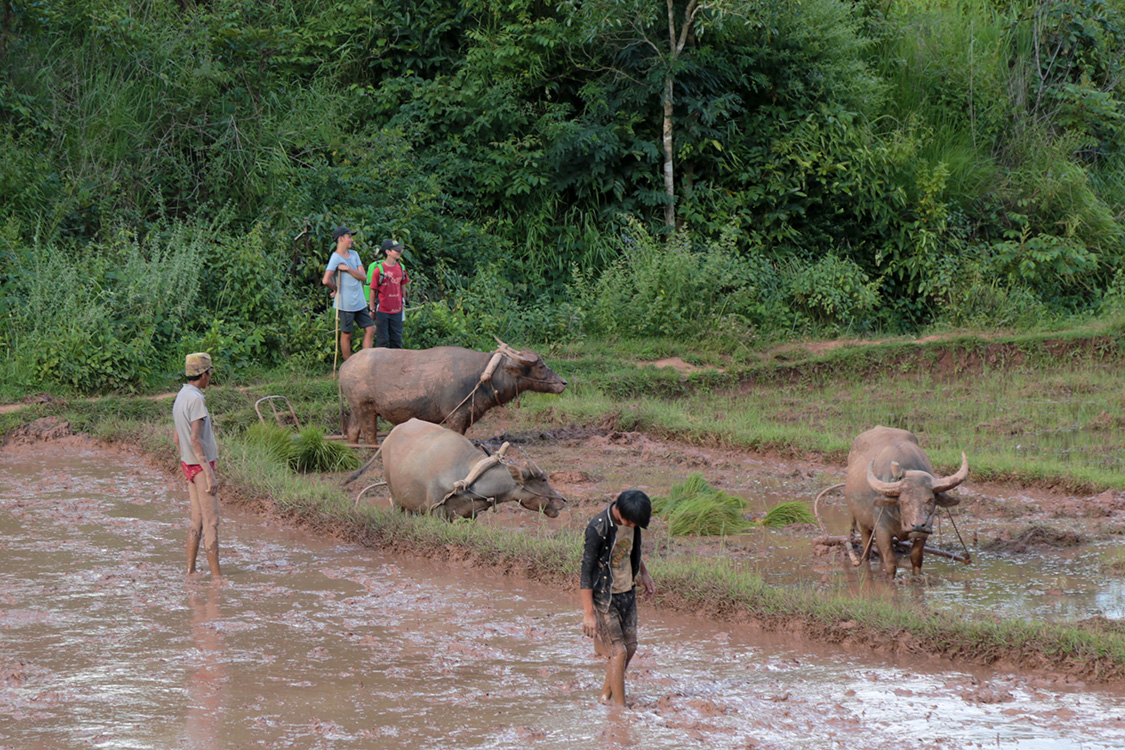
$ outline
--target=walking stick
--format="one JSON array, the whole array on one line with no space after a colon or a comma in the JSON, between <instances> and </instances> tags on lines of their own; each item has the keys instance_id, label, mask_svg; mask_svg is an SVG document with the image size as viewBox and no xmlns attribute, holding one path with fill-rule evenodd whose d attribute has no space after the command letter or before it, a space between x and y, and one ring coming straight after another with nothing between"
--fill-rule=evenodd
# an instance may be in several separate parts
<instances>
[{"instance_id":1,"label":"walking stick","mask_svg":"<svg viewBox=\"0 0 1125 750\"><path fill-rule=\"evenodd\" d=\"M337 364L339 353L339 310L340 280L340 269L336 270L336 295L333 300L334 308L335 325L334 336L334 351L333 374L334 380L337 376Z\"/></svg>"}]
</instances>

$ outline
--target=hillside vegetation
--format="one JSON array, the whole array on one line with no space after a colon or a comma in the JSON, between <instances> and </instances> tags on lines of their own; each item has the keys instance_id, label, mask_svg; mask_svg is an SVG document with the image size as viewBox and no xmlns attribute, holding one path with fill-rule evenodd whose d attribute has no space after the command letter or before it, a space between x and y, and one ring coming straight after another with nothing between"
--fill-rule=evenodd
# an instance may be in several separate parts
<instances>
[{"instance_id":1,"label":"hillside vegetation","mask_svg":"<svg viewBox=\"0 0 1125 750\"><path fill-rule=\"evenodd\" d=\"M1125 0L804 0L800 2L681 0L668 4L623 0L396 2L389 0L5 0L0 7L0 344L12 354L0 364L0 397L30 389L70 392L167 388L189 350L209 350L229 377L274 367L323 374L333 359L333 325L320 279L336 224L355 227L365 262L386 235L402 239L414 283L406 326L407 346L491 346L492 334L524 344L666 337L727 355L805 335L910 333L937 327L1026 328L1117 315L1125 302Z\"/></svg>"}]
</instances>

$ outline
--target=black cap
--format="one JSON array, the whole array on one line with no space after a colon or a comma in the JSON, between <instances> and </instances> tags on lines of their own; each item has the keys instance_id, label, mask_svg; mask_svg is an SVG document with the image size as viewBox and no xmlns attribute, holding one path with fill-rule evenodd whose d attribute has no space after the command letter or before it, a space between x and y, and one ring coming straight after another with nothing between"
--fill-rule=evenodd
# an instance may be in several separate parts
<instances>
[{"instance_id":1,"label":"black cap","mask_svg":"<svg viewBox=\"0 0 1125 750\"><path fill-rule=\"evenodd\" d=\"M386 239L382 242L381 249L384 253L388 251L393 250L401 251L403 247L400 243L397 242L392 239Z\"/></svg>"},{"instance_id":2,"label":"black cap","mask_svg":"<svg viewBox=\"0 0 1125 750\"><path fill-rule=\"evenodd\" d=\"M333 241L337 240L345 235L353 235L357 233L355 231L350 229L345 226L340 226L334 230L333 235Z\"/></svg>"}]
</instances>

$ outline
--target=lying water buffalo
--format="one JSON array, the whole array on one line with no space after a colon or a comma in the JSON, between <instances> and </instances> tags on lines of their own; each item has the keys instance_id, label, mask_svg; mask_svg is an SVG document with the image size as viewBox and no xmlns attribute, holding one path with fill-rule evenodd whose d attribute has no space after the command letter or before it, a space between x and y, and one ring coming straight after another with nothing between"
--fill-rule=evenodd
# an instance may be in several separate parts
<instances>
[{"instance_id":1,"label":"lying water buffalo","mask_svg":"<svg viewBox=\"0 0 1125 750\"><path fill-rule=\"evenodd\" d=\"M893 578L898 567L891 537L911 542L910 558L914 575L921 572L925 541L930 533L936 506L949 507L960 503L957 498L943 494L964 482L968 475L968 462L963 452L961 468L950 477L934 477L932 465L913 434L905 430L878 426L859 435L853 442L848 458L848 467L844 491L847 504L862 533L866 561L873 532L885 572Z\"/></svg>"},{"instance_id":2,"label":"lying water buffalo","mask_svg":"<svg viewBox=\"0 0 1125 750\"><path fill-rule=\"evenodd\" d=\"M383 348L365 349L351 356L339 369L340 387L349 404L352 416L347 428L348 441L355 443L362 432L367 444L376 445L376 423L379 416L395 425L414 418L447 426L461 435L490 408L509 402L522 392L529 391L558 394L565 389L567 382L550 369L535 352L514 350L502 343L495 353L482 353L458 347L439 347L426 350L389 349Z\"/></svg>"},{"instance_id":3,"label":"lying water buffalo","mask_svg":"<svg viewBox=\"0 0 1125 750\"><path fill-rule=\"evenodd\" d=\"M516 501L529 510L542 511L547 517L556 518L566 501L551 487L542 471L536 467L525 469L506 462L489 465L472 481L464 482L486 455L462 435L426 421L411 419L394 427L384 440L381 449L386 481L395 504L408 511L440 513L450 519L457 516L470 518L498 503Z\"/></svg>"}]
</instances>

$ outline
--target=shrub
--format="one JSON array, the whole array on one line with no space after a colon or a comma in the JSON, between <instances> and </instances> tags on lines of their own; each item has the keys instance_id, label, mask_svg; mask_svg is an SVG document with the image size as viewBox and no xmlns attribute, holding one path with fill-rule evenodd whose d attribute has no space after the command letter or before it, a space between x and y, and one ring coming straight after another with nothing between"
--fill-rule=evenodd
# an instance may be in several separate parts
<instances>
[{"instance_id":1,"label":"shrub","mask_svg":"<svg viewBox=\"0 0 1125 750\"><path fill-rule=\"evenodd\" d=\"M664 244L634 220L630 225L630 235L621 239L621 254L613 264L598 276L576 268L570 296L582 310L587 331L599 335L639 337L662 336L696 339L718 332L729 335L733 330L752 337L755 323L768 317L767 307L775 298L777 277L772 265L761 257L744 258L735 253L733 232L728 232L717 242L696 246L688 235L679 233Z\"/></svg>"},{"instance_id":2,"label":"shrub","mask_svg":"<svg viewBox=\"0 0 1125 750\"><path fill-rule=\"evenodd\" d=\"M870 280L867 274L852 260L831 253L807 265L793 261L788 265L789 291L794 307L822 326L843 327L871 312L879 301L880 280Z\"/></svg>"},{"instance_id":3,"label":"shrub","mask_svg":"<svg viewBox=\"0 0 1125 750\"><path fill-rule=\"evenodd\" d=\"M155 375L176 371L183 363L178 348L180 333L199 317L198 302L204 255L210 233L208 227L181 223L174 225L160 243L123 230L102 245L82 248L60 242L14 249L13 273L5 291L24 301L13 308L6 335L18 357L28 361L37 383L61 385L82 393L105 389L138 390ZM59 314L66 315L66 325L59 326Z\"/></svg>"}]
</instances>

